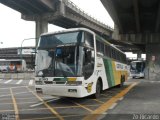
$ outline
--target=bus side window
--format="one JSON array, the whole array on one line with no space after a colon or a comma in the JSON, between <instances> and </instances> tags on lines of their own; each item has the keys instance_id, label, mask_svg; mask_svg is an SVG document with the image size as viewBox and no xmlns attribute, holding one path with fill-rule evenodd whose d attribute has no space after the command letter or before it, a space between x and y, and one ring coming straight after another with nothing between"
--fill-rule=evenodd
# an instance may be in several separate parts
<instances>
[{"instance_id":1,"label":"bus side window","mask_svg":"<svg viewBox=\"0 0 160 120\"><path fill-rule=\"evenodd\" d=\"M89 48L85 49L87 48L84 49L84 53L83 68L83 74L85 78L86 79L87 79L92 75L94 68L94 50L88 49Z\"/></svg>"},{"instance_id":2,"label":"bus side window","mask_svg":"<svg viewBox=\"0 0 160 120\"><path fill-rule=\"evenodd\" d=\"M94 46L93 35L87 32L85 32L85 44L93 48L94 48Z\"/></svg>"},{"instance_id":3,"label":"bus side window","mask_svg":"<svg viewBox=\"0 0 160 120\"><path fill-rule=\"evenodd\" d=\"M100 51L101 46L99 41L97 40L96 40L97 52L101 52Z\"/></svg>"}]
</instances>

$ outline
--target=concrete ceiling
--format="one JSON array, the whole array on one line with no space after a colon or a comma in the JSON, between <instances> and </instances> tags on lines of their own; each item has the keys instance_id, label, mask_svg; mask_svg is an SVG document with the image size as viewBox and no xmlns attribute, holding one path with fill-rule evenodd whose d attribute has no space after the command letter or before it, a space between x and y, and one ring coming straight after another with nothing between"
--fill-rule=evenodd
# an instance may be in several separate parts
<instances>
[{"instance_id":1,"label":"concrete ceiling","mask_svg":"<svg viewBox=\"0 0 160 120\"><path fill-rule=\"evenodd\" d=\"M114 21L116 25L118 25L121 34L126 34L149 33L159 33L160 31L160 0L101 0L101 1L106 9L109 13Z\"/></svg>"}]
</instances>

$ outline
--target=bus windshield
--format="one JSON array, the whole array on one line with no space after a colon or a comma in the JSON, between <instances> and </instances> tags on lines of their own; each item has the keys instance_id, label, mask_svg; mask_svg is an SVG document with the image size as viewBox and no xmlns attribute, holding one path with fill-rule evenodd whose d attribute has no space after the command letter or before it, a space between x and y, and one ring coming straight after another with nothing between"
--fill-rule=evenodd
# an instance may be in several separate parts
<instances>
[{"instance_id":1,"label":"bus windshield","mask_svg":"<svg viewBox=\"0 0 160 120\"><path fill-rule=\"evenodd\" d=\"M143 72L144 71L145 65L144 64L146 63L142 62L132 62L131 65L131 71L138 72L136 73Z\"/></svg>"},{"instance_id":2,"label":"bus windshield","mask_svg":"<svg viewBox=\"0 0 160 120\"><path fill-rule=\"evenodd\" d=\"M37 60L36 65L37 76L52 77L72 77L79 76L80 74L79 70L81 65L80 64L78 61L79 57L78 55L79 55L77 48L77 46L62 46L64 47L59 47L53 48L49 50L45 49L42 49L38 50L37 56Z\"/></svg>"},{"instance_id":3,"label":"bus windshield","mask_svg":"<svg viewBox=\"0 0 160 120\"><path fill-rule=\"evenodd\" d=\"M40 41L38 48L37 58L36 65L36 75L39 76L44 75L42 76L49 77L72 77L79 76L81 75L80 68L81 65L79 61L80 58L79 53L80 46L78 45L82 42L83 32L81 31L73 31L75 32L71 32L56 34L52 34L41 36Z\"/></svg>"}]
</instances>

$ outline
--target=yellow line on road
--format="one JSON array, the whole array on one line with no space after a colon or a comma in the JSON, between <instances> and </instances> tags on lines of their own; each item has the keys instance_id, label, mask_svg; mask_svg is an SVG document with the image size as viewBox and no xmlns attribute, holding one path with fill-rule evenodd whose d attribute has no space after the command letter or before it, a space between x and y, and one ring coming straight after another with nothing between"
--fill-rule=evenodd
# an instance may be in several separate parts
<instances>
[{"instance_id":1,"label":"yellow line on road","mask_svg":"<svg viewBox=\"0 0 160 120\"><path fill-rule=\"evenodd\" d=\"M41 108L29 109L21 109L18 111L33 111L38 110L36 111L41 110L49 110L49 109L45 107L46 108Z\"/></svg>"},{"instance_id":2,"label":"yellow line on road","mask_svg":"<svg viewBox=\"0 0 160 120\"><path fill-rule=\"evenodd\" d=\"M19 113L17 103L15 98L13 94L12 88L10 88L10 91L12 99L15 112L15 114L16 120L20 120L19 117Z\"/></svg>"},{"instance_id":3,"label":"yellow line on road","mask_svg":"<svg viewBox=\"0 0 160 120\"><path fill-rule=\"evenodd\" d=\"M68 100L77 105L90 112L92 112L94 111L86 107L85 106L78 103L71 100Z\"/></svg>"},{"instance_id":4,"label":"yellow line on road","mask_svg":"<svg viewBox=\"0 0 160 120\"><path fill-rule=\"evenodd\" d=\"M21 102L17 103L18 105L23 104L35 104L35 102Z\"/></svg>"},{"instance_id":5,"label":"yellow line on road","mask_svg":"<svg viewBox=\"0 0 160 120\"><path fill-rule=\"evenodd\" d=\"M100 94L103 96L108 98L112 98L114 96L109 94L111 93L108 93L108 95L104 94Z\"/></svg>"},{"instance_id":6,"label":"yellow line on road","mask_svg":"<svg viewBox=\"0 0 160 120\"><path fill-rule=\"evenodd\" d=\"M0 115L1 113L10 112L14 112L16 110L0 110Z\"/></svg>"},{"instance_id":7,"label":"yellow line on road","mask_svg":"<svg viewBox=\"0 0 160 120\"><path fill-rule=\"evenodd\" d=\"M105 103L97 99L92 99L95 101L99 103L103 104Z\"/></svg>"},{"instance_id":8,"label":"yellow line on road","mask_svg":"<svg viewBox=\"0 0 160 120\"><path fill-rule=\"evenodd\" d=\"M121 92L114 96L109 100L103 104L89 115L84 118L83 120L96 120L98 117L99 116L103 113L107 111L110 107L122 97L130 91L134 86L138 84L139 83L134 83L130 85L130 86L123 90Z\"/></svg>"},{"instance_id":9,"label":"yellow line on road","mask_svg":"<svg viewBox=\"0 0 160 120\"><path fill-rule=\"evenodd\" d=\"M19 109L19 111L28 111L41 110L49 110L49 108L36 108L34 109ZM68 106L64 107L53 107L59 109L72 108L80 108L82 106ZM96 106L100 106L98 105L85 105L87 106L91 106L89 107ZM8 111L7 109L6 111ZM12 109L12 111L13 111L13 110ZM0 110L0 112L1 112L1 111ZM3 112L3 111L2 110L2 112Z\"/></svg>"},{"instance_id":10,"label":"yellow line on road","mask_svg":"<svg viewBox=\"0 0 160 120\"><path fill-rule=\"evenodd\" d=\"M44 100L31 90L29 89L31 88L26 87L28 90L29 91L35 96L42 102L43 102L43 103L55 116L56 114L56 118L57 116L60 120L64 120L63 117L56 112L53 107L50 107Z\"/></svg>"}]
</instances>

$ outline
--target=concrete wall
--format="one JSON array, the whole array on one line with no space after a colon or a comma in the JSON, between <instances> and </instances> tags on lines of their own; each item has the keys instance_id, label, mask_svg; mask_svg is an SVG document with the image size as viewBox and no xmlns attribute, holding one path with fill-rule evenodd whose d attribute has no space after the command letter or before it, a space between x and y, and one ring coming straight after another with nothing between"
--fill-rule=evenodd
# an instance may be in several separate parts
<instances>
[{"instance_id":1,"label":"concrete wall","mask_svg":"<svg viewBox=\"0 0 160 120\"><path fill-rule=\"evenodd\" d=\"M147 44L146 47L146 61L147 65L146 72L146 78L150 79L151 80L160 80L160 44Z\"/></svg>"}]
</instances>

